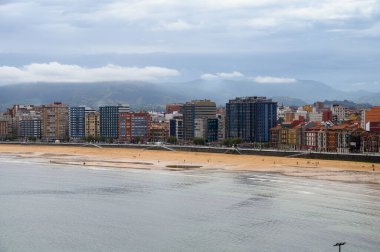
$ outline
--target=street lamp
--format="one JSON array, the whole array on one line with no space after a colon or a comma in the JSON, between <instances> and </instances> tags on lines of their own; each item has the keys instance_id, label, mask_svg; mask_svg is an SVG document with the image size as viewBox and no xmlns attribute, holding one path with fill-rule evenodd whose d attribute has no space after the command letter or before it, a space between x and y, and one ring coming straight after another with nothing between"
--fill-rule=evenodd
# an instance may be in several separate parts
<instances>
[{"instance_id":1,"label":"street lamp","mask_svg":"<svg viewBox=\"0 0 380 252\"><path fill-rule=\"evenodd\" d=\"M347 243L345 242L341 243L337 243L334 245L332 246L338 246L339 248L339 252L341 252L341 246L345 245Z\"/></svg>"}]
</instances>

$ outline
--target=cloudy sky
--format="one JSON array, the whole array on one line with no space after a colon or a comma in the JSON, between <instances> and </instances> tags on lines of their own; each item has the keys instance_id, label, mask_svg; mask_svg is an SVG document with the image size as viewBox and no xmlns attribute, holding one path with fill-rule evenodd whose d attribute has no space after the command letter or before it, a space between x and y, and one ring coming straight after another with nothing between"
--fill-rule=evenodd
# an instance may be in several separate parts
<instances>
[{"instance_id":1,"label":"cloudy sky","mask_svg":"<svg viewBox=\"0 0 380 252\"><path fill-rule=\"evenodd\" d=\"M338 89L353 90L357 89L380 90L380 0L374 0L188 0L128 0L124 1L110 0L56 0L14 1L0 0L0 84L41 81L93 82L106 80L183 81L198 79L236 79L243 78L258 82L288 83L301 79L309 79L323 82Z\"/></svg>"}]
</instances>

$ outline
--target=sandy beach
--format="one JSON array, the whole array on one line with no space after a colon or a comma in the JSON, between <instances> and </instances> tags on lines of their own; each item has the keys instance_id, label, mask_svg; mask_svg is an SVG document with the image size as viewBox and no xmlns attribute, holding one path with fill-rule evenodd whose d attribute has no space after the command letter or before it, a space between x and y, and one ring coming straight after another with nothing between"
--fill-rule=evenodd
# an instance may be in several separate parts
<instances>
[{"instance_id":1,"label":"sandy beach","mask_svg":"<svg viewBox=\"0 0 380 252\"><path fill-rule=\"evenodd\" d=\"M144 169L188 170L197 169L218 170L239 172L240 171L250 171L279 173L290 176L296 176L315 179L362 183L380 183L380 164L330 160L320 160L297 158L276 157L245 155L189 152L155 150L120 148L106 148L59 146L15 145L0 145L0 155L12 155L17 158L32 158L40 162L45 162L77 166Z\"/></svg>"}]
</instances>

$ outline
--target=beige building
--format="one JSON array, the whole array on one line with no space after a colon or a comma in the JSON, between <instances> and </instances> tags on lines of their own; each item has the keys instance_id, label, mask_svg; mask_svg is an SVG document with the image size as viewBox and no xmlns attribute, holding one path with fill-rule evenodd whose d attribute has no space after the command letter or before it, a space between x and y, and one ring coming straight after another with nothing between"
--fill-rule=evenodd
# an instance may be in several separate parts
<instances>
[{"instance_id":1,"label":"beige building","mask_svg":"<svg viewBox=\"0 0 380 252\"><path fill-rule=\"evenodd\" d=\"M69 136L69 107L61 102L55 102L50 104L41 106L42 130L42 139L46 141L67 140Z\"/></svg>"},{"instance_id":2,"label":"beige building","mask_svg":"<svg viewBox=\"0 0 380 252\"><path fill-rule=\"evenodd\" d=\"M86 109L85 116L85 136L88 137L96 137L100 136L100 115L98 111L94 110L90 110Z\"/></svg>"},{"instance_id":3,"label":"beige building","mask_svg":"<svg viewBox=\"0 0 380 252\"><path fill-rule=\"evenodd\" d=\"M12 119L10 115L0 115L0 139L4 139L13 135L12 126Z\"/></svg>"},{"instance_id":4,"label":"beige building","mask_svg":"<svg viewBox=\"0 0 380 252\"><path fill-rule=\"evenodd\" d=\"M198 118L194 119L194 137L197 138L201 138L206 139L207 120L207 119L208 118Z\"/></svg>"},{"instance_id":5,"label":"beige building","mask_svg":"<svg viewBox=\"0 0 380 252\"><path fill-rule=\"evenodd\" d=\"M342 122L346 120L347 118L347 108L341 105L337 104L333 104L331 107L332 115L337 117L337 122Z\"/></svg>"},{"instance_id":6,"label":"beige building","mask_svg":"<svg viewBox=\"0 0 380 252\"><path fill-rule=\"evenodd\" d=\"M169 136L169 124L164 122L159 123L155 122L150 124L150 141L155 142L166 142Z\"/></svg>"},{"instance_id":7,"label":"beige building","mask_svg":"<svg viewBox=\"0 0 380 252\"><path fill-rule=\"evenodd\" d=\"M9 122L5 120L0 120L0 140L2 140L6 138L11 136L10 131L11 133L11 128Z\"/></svg>"}]
</instances>

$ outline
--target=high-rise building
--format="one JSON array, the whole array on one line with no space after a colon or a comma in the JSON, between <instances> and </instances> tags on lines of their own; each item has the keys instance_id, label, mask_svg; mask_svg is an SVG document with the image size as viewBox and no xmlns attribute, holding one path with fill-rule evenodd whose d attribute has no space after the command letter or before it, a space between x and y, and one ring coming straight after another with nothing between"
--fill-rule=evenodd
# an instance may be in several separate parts
<instances>
[{"instance_id":1,"label":"high-rise building","mask_svg":"<svg viewBox=\"0 0 380 252\"><path fill-rule=\"evenodd\" d=\"M12 118L11 121L11 127L12 135L15 137L20 137L21 132L20 131L20 125L21 121L26 120L41 120L41 106L29 105L21 105L17 104L19 105L13 105L13 107L8 109L7 111L7 115L8 115ZM24 125L29 125L28 123Z\"/></svg>"},{"instance_id":2,"label":"high-rise building","mask_svg":"<svg viewBox=\"0 0 380 252\"><path fill-rule=\"evenodd\" d=\"M10 121L6 118L3 118L6 116L1 116L0 119L0 139L3 140L6 138L11 136L11 125ZM9 117L10 119L10 116Z\"/></svg>"},{"instance_id":3,"label":"high-rise building","mask_svg":"<svg viewBox=\"0 0 380 252\"><path fill-rule=\"evenodd\" d=\"M191 141L195 136L195 119L201 119L216 118L216 103L209 100L192 100L194 101L184 103L182 110L183 112L183 139L186 141Z\"/></svg>"},{"instance_id":4,"label":"high-rise building","mask_svg":"<svg viewBox=\"0 0 380 252\"><path fill-rule=\"evenodd\" d=\"M256 96L252 97L239 97L229 101L226 105L226 138L238 138L248 142L268 142L270 138L270 129L276 125L277 119L277 102L273 102L272 100L265 97L259 97Z\"/></svg>"},{"instance_id":5,"label":"high-rise building","mask_svg":"<svg viewBox=\"0 0 380 252\"><path fill-rule=\"evenodd\" d=\"M225 110L223 114L219 114L217 115L218 123L218 138L217 136L218 141L221 141L225 139Z\"/></svg>"},{"instance_id":6,"label":"high-rise building","mask_svg":"<svg viewBox=\"0 0 380 252\"><path fill-rule=\"evenodd\" d=\"M202 138L208 142L214 142L218 141L218 118L196 118L195 120L195 124L194 137L198 138Z\"/></svg>"},{"instance_id":7,"label":"high-rise building","mask_svg":"<svg viewBox=\"0 0 380 252\"><path fill-rule=\"evenodd\" d=\"M178 141L183 140L183 118L181 114L180 116L176 116L172 119L170 120L169 125L169 135L177 138Z\"/></svg>"},{"instance_id":8,"label":"high-rise building","mask_svg":"<svg viewBox=\"0 0 380 252\"><path fill-rule=\"evenodd\" d=\"M42 122L41 124L41 119L24 119L19 121L19 137L22 138L29 138L34 137L32 138L40 139L41 137L41 128Z\"/></svg>"},{"instance_id":9,"label":"high-rise building","mask_svg":"<svg viewBox=\"0 0 380 252\"><path fill-rule=\"evenodd\" d=\"M199 138L206 139L207 122L207 118L195 118L194 121L194 138Z\"/></svg>"},{"instance_id":10,"label":"high-rise building","mask_svg":"<svg viewBox=\"0 0 380 252\"><path fill-rule=\"evenodd\" d=\"M119 130L118 128L119 135L118 137L119 143L132 142L144 142L148 141L150 134L149 129L150 131L150 120L151 122L150 114L146 112L139 113L125 112L121 112L119 115Z\"/></svg>"},{"instance_id":11,"label":"high-rise building","mask_svg":"<svg viewBox=\"0 0 380 252\"><path fill-rule=\"evenodd\" d=\"M85 136L88 137L99 137L100 135L100 116L99 112L93 109L87 108L85 110Z\"/></svg>"},{"instance_id":12,"label":"high-rise building","mask_svg":"<svg viewBox=\"0 0 380 252\"><path fill-rule=\"evenodd\" d=\"M79 139L85 137L85 109L84 105L79 107L70 107L69 122L69 134L70 138L75 139Z\"/></svg>"},{"instance_id":13,"label":"high-rise building","mask_svg":"<svg viewBox=\"0 0 380 252\"><path fill-rule=\"evenodd\" d=\"M219 133L218 129L219 125L219 119L217 118L208 118L207 120L206 137L207 142L215 142L219 140L218 137Z\"/></svg>"},{"instance_id":14,"label":"high-rise building","mask_svg":"<svg viewBox=\"0 0 380 252\"><path fill-rule=\"evenodd\" d=\"M119 136L119 113L128 113L129 111L129 105L123 105L119 104L118 106L106 106L100 107L100 136L105 138L117 140Z\"/></svg>"},{"instance_id":15,"label":"high-rise building","mask_svg":"<svg viewBox=\"0 0 380 252\"><path fill-rule=\"evenodd\" d=\"M67 140L69 136L69 110L68 106L60 102L56 102L46 105L41 105L41 112L42 124L41 128L42 134L42 139L46 141L63 140Z\"/></svg>"}]
</instances>

